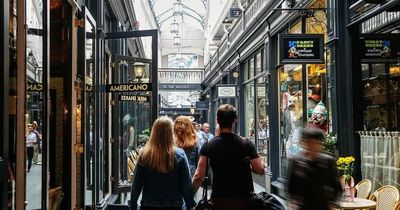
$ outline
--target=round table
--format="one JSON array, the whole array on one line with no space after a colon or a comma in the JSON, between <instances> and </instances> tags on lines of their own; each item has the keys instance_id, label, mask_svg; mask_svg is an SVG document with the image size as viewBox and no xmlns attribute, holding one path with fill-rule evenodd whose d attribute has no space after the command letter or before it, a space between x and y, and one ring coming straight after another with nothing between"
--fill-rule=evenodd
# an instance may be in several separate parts
<instances>
[{"instance_id":1,"label":"round table","mask_svg":"<svg viewBox=\"0 0 400 210\"><path fill-rule=\"evenodd\" d=\"M341 210L348 209L366 209L376 207L376 205L377 205L375 201L367 200L369 199L358 198L354 198L354 200L353 202L341 201L339 204L339 209L343 209Z\"/></svg>"}]
</instances>

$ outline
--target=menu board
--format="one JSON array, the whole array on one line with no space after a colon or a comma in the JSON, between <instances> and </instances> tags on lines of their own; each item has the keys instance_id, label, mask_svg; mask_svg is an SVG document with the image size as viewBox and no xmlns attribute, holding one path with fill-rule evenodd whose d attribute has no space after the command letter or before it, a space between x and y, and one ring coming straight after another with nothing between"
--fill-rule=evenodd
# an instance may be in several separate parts
<instances>
[{"instance_id":1,"label":"menu board","mask_svg":"<svg viewBox=\"0 0 400 210\"><path fill-rule=\"evenodd\" d=\"M324 44L323 42L324 38L322 34L279 34L279 41L280 45L279 50L280 60L280 64L311 64L324 63Z\"/></svg>"},{"instance_id":2,"label":"menu board","mask_svg":"<svg viewBox=\"0 0 400 210\"><path fill-rule=\"evenodd\" d=\"M361 55L361 59L387 59L396 58L400 56L400 35L390 34L364 34L360 36L360 43Z\"/></svg>"}]
</instances>

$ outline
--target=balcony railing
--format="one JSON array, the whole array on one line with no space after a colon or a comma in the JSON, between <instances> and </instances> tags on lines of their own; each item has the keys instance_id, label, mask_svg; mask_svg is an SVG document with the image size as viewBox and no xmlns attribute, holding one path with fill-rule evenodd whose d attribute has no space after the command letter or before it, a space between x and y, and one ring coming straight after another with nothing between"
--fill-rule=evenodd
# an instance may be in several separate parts
<instances>
[{"instance_id":1,"label":"balcony railing","mask_svg":"<svg viewBox=\"0 0 400 210\"><path fill-rule=\"evenodd\" d=\"M202 68L160 68L158 69L159 79L159 83L162 84L201 84L204 78L204 69Z\"/></svg>"},{"instance_id":2,"label":"balcony railing","mask_svg":"<svg viewBox=\"0 0 400 210\"><path fill-rule=\"evenodd\" d=\"M219 62L217 60L223 59L230 47L237 42L238 38L243 30L245 30L248 26L252 24L253 20L263 8L265 8L269 2L273 1L275 0L253 0L243 13L244 15L235 21L228 36L220 43L219 47L205 67L205 77L208 77L212 70L212 66Z\"/></svg>"}]
</instances>

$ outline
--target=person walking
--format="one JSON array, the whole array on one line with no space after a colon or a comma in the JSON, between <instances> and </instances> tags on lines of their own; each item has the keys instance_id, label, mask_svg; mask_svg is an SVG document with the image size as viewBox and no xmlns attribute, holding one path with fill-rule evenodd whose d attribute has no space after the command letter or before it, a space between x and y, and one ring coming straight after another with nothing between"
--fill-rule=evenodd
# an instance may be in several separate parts
<instances>
[{"instance_id":1,"label":"person walking","mask_svg":"<svg viewBox=\"0 0 400 210\"><path fill-rule=\"evenodd\" d=\"M254 191L253 183L250 170L258 174L265 174L264 166L256 151L254 144L233 133L233 127L237 119L236 109L232 105L224 104L219 107L217 111L217 121L219 125L219 135L209 142L204 144L200 152L200 156L197 170L193 178L193 187L196 192L200 186L205 176L207 161L209 161L213 174L212 190L211 199L214 210L248 210L249 204L250 192Z\"/></svg>"},{"instance_id":2,"label":"person walking","mask_svg":"<svg viewBox=\"0 0 400 210\"><path fill-rule=\"evenodd\" d=\"M200 149L204 144L204 143L209 141L214 138L214 136L211 132L210 134L210 125L208 123L204 123L202 127L203 129L200 134L201 138L199 142L200 146Z\"/></svg>"},{"instance_id":3,"label":"person walking","mask_svg":"<svg viewBox=\"0 0 400 210\"><path fill-rule=\"evenodd\" d=\"M315 127L309 126L302 130L301 137L302 149L300 153L289 160L288 177L287 190L289 197L290 209L307 210L329 210L330 208L329 204L336 201L342 191L337 174L336 163L334 158L327 154L322 153L322 142L324 138L323 130Z\"/></svg>"},{"instance_id":4,"label":"person walking","mask_svg":"<svg viewBox=\"0 0 400 210\"><path fill-rule=\"evenodd\" d=\"M137 204L140 194L142 193L141 205L140 210L182 210L184 199L186 207L192 210L195 205L193 189L190 180L189 164L184 151L180 148L174 147L173 128L173 124L172 120L166 117L160 117L154 123L151 132L150 139L139 153L138 163L135 169L132 187L130 206L132 210L139 209Z\"/></svg>"},{"instance_id":5,"label":"person walking","mask_svg":"<svg viewBox=\"0 0 400 210\"><path fill-rule=\"evenodd\" d=\"M188 160L191 176L193 176L196 170L199 157L200 149L198 142L196 133L194 127L191 122L189 117L185 116L181 116L177 117L174 123L174 141L176 146L184 150Z\"/></svg>"},{"instance_id":6,"label":"person walking","mask_svg":"<svg viewBox=\"0 0 400 210\"><path fill-rule=\"evenodd\" d=\"M40 146L42 138L38 130L38 123L35 121L32 122L33 131L36 136L37 141L35 145L34 146L34 152L33 159L33 163L38 164L39 160L39 154L41 153L41 149Z\"/></svg>"},{"instance_id":7,"label":"person walking","mask_svg":"<svg viewBox=\"0 0 400 210\"><path fill-rule=\"evenodd\" d=\"M32 162L34 154L34 146L36 145L37 141L37 136L34 132L32 124L28 125L28 132L29 132L27 136L26 137L26 146L27 150L28 166L27 172L31 172L30 171L32 165Z\"/></svg>"}]
</instances>

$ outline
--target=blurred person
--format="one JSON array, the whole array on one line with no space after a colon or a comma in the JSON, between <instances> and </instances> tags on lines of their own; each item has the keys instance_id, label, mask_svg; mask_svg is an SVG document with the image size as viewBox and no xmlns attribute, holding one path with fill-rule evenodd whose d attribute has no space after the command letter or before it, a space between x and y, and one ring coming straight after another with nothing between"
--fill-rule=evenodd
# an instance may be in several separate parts
<instances>
[{"instance_id":1,"label":"blurred person","mask_svg":"<svg viewBox=\"0 0 400 210\"><path fill-rule=\"evenodd\" d=\"M204 145L201 150L198 167L193 179L193 187L196 192L199 188L205 176L206 170L206 162L209 161L213 174L211 201L215 210L248 210L249 206L249 198L250 192L254 191L252 178L250 175L250 170L258 174L265 174L264 166L256 151L255 145L249 141L244 140L243 138L233 133L233 127L237 119L236 109L232 105L224 104L219 107L217 113L217 121L219 125L219 135L212 140Z\"/></svg>"},{"instance_id":2,"label":"blurred person","mask_svg":"<svg viewBox=\"0 0 400 210\"><path fill-rule=\"evenodd\" d=\"M37 141L36 144L34 146L34 152L33 159L33 163L37 164L38 162L38 157L41 149L40 146L42 138L38 130L38 123L35 121L34 120L32 124L34 135L35 133Z\"/></svg>"},{"instance_id":3,"label":"blurred person","mask_svg":"<svg viewBox=\"0 0 400 210\"><path fill-rule=\"evenodd\" d=\"M184 150L189 163L189 167L191 175L192 177L193 175L196 170L200 151L200 146L199 148L198 140L194 127L191 122L189 117L185 116L181 116L177 117L174 123L174 141L176 146Z\"/></svg>"},{"instance_id":4,"label":"blurred person","mask_svg":"<svg viewBox=\"0 0 400 210\"><path fill-rule=\"evenodd\" d=\"M190 180L190 175L188 162L185 153L182 149L174 147L173 128L173 124L172 120L166 117L160 117L154 123L151 132L149 140L144 147L140 150L139 155L138 163L135 169L131 195L130 205L132 210L138 209L137 204L140 194L142 194L140 210L151 210L155 209L176 210L182 210L183 199L187 208L192 210L195 205L193 189Z\"/></svg>"},{"instance_id":5,"label":"blurred person","mask_svg":"<svg viewBox=\"0 0 400 210\"><path fill-rule=\"evenodd\" d=\"M201 130L200 124L195 122L194 125L196 133L198 140L202 139L201 138L202 131Z\"/></svg>"},{"instance_id":6,"label":"blurred person","mask_svg":"<svg viewBox=\"0 0 400 210\"><path fill-rule=\"evenodd\" d=\"M300 153L289 160L288 176L287 191L289 196L290 206L292 209L305 210L330 210L330 203L335 202L340 195L342 191L337 174L336 163L334 158L327 154L322 153L322 145L324 137L323 131L320 129L312 126L308 126L302 130L301 137L302 149Z\"/></svg>"},{"instance_id":7,"label":"blurred person","mask_svg":"<svg viewBox=\"0 0 400 210\"><path fill-rule=\"evenodd\" d=\"M202 147L204 143L209 141L214 138L214 136L211 132L210 134L210 125L208 123L204 123L202 127L203 128L201 134L201 138L199 142L200 146L200 148Z\"/></svg>"},{"instance_id":8,"label":"blurred person","mask_svg":"<svg viewBox=\"0 0 400 210\"><path fill-rule=\"evenodd\" d=\"M28 126L28 134L26 137L26 146L27 150L28 166L27 172L30 172L30 168L31 169L34 152L34 147L37 143L37 136L34 132L33 127L30 123Z\"/></svg>"}]
</instances>

